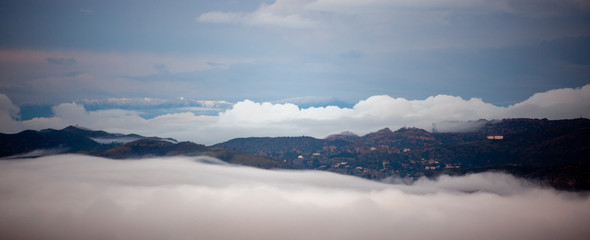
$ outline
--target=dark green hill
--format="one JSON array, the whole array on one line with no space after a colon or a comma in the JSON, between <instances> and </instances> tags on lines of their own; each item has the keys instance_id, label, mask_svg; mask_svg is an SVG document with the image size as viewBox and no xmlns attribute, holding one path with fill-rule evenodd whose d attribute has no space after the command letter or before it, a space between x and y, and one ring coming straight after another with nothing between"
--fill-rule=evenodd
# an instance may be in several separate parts
<instances>
[{"instance_id":1,"label":"dark green hill","mask_svg":"<svg viewBox=\"0 0 590 240\"><path fill-rule=\"evenodd\" d=\"M97 155L110 158L118 159L161 156L209 156L217 158L229 163L256 167L268 169L275 168L292 168L287 164L271 158L256 155L218 147L210 147L190 142L173 143L166 141L151 139L141 139L101 152L94 153Z\"/></svg>"},{"instance_id":2,"label":"dark green hill","mask_svg":"<svg viewBox=\"0 0 590 240\"><path fill-rule=\"evenodd\" d=\"M321 150L324 145L325 147L325 140L321 139L317 139L312 137L303 136L301 137L263 137L237 138L220 144L212 145L215 147L221 147L256 154L274 156L283 155L284 153L291 152L297 154L310 154Z\"/></svg>"},{"instance_id":3,"label":"dark green hill","mask_svg":"<svg viewBox=\"0 0 590 240\"><path fill-rule=\"evenodd\" d=\"M177 144L165 141L150 139L141 139L128 143L109 149L105 151L94 153L97 155L105 157L117 159L134 158L146 157L155 156L165 156L172 152L176 152ZM199 149L200 145L195 144L195 149ZM190 148L187 148L186 154L188 153Z\"/></svg>"},{"instance_id":4,"label":"dark green hill","mask_svg":"<svg viewBox=\"0 0 590 240\"><path fill-rule=\"evenodd\" d=\"M367 134L356 141L359 144L366 145L374 147L379 146L386 146L390 148L401 149L414 149L428 147L438 145L439 143L433 136L432 134L422 129L416 128L402 128L394 132L392 132L389 128L385 128L376 132Z\"/></svg>"},{"instance_id":5,"label":"dark green hill","mask_svg":"<svg viewBox=\"0 0 590 240\"><path fill-rule=\"evenodd\" d=\"M72 126L68 126L60 131L67 132L74 134L85 136L91 139L100 143L124 143L141 139L148 139L163 140L173 142L178 142L174 139L170 138L146 137L140 135L134 134L128 134L110 133L100 130L93 130Z\"/></svg>"},{"instance_id":6,"label":"dark green hill","mask_svg":"<svg viewBox=\"0 0 590 240\"><path fill-rule=\"evenodd\" d=\"M431 176L438 172L448 172L463 173L477 169L512 171L523 177L539 179L547 178L541 182L549 183L557 187L564 186L563 182L576 183L570 188L579 189L588 182L588 178L576 171L578 164L583 170L590 160L590 119L579 119L566 120L528 119L478 120L476 125L483 126L470 132L452 133L432 133L416 128L402 128L394 132L387 128L360 137L351 133L328 136L325 140L308 137L241 138L214 145L230 148L263 156L271 156L299 168L324 170L370 178L379 178L395 175L410 177ZM574 174L576 181L568 181L565 177L569 174Z\"/></svg>"},{"instance_id":7,"label":"dark green hill","mask_svg":"<svg viewBox=\"0 0 590 240\"><path fill-rule=\"evenodd\" d=\"M42 155L62 153L80 153L116 159L139 158L158 156L209 156L218 158L229 163L265 168L291 168L290 165L272 158L256 155L219 147L210 147L190 142L183 142L177 143L175 139L152 137L146 137L135 134L119 134L102 131L96 131L70 126L60 130L47 129L39 131L28 130L15 134L0 134L0 157L14 156L18 158L27 157L37 157Z\"/></svg>"},{"instance_id":8,"label":"dark green hill","mask_svg":"<svg viewBox=\"0 0 590 240\"><path fill-rule=\"evenodd\" d=\"M551 121L544 119L506 119L499 122L487 124L484 128L472 133L440 134L434 134L444 144L432 152L437 159L452 160L460 163L465 167L473 167L504 164L512 164L541 167L546 166L553 166L590 159L590 119L578 119ZM488 140L487 135L502 136L502 139Z\"/></svg>"},{"instance_id":9,"label":"dark green hill","mask_svg":"<svg viewBox=\"0 0 590 240\"><path fill-rule=\"evenodd\" d=\"M478 120L476 125L483 126L470 132L454 133L432 133L416 128L402 128L394 132L387 128L360 137L349 132L330 136L323 140L310 137L238 138L209 147L189 142L177 143L174 139L148 138L133 134L124 135L85 129L70 126L61 130L24 131L16 134L0 134L0 157L22 154L21 157L34 157L38 155L24 153L42 149L46 153L71 152L102 156L116 159L137 158L152 156L212 156L227 162L264 168L284 168L317 169L375 179L396 175L408 177L435 176L442 173L460 174L489 170L504 171L562 188L576 190L588 188L590 178L587 171L590 160L590 120L581 118L568 120L526 119Z\"/></svg>"},{"instance_id":10,"label":"dark green hill","mask_svg":"<svg viewBox=\"0 0 590 240\"><path fill-rule=\"evenodd\" d=\"M34 150L45 149L55 149L60 152L73 152L95 150L99 150L106 146L104 146L82 135L66 131L60 130L47 129L39 131L27 130L14 134L0 134L0 157L3 157L30 152Z\"/></svg>"}]
</instances>

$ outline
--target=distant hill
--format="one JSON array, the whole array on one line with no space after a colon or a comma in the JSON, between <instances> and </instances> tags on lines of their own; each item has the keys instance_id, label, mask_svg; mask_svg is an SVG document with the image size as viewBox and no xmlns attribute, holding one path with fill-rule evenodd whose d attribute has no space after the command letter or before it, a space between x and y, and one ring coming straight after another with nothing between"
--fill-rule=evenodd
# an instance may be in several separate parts
<instances>
[{"instance_id":1,"label":"distant hill","mask_svg":"<svg viewBox=\"0 0 590 240\"><path fill-rule=\"evenodd\" d=\"M38 131L28 130L15 134L0 134L0 157L6 157L11 156L11 158L36 157L49 154L66 153L78 153L99 156L116 159L139 158L154 156L176 156L180 155L191 156L209 156L218 158L229 163L252 166L262 168L291 168L290 165L275 159L218 147L210 147L190 142L179 142L169 138L147 137L135 134L119 134L102 131L96 131L70 126L60 130L48 129Z\"/></svg>"},{"instance_id":2,"label":"distant hill","mask_svg":"<svg viewBox=\"0 0 590 240\"><path fill-rule=\"evenodd\" d=\"M141 139L151 139L167 141L172 142L178 142L174 139L170 138L146 137L140 135L134 134L128 134L110 133L103 131L96 131L79 127L70 126L60 130L62 131L80 135L85 136L99 143L105 144L116 143L125 143Z\"/></svg>"},{"instance_id":3,"label":"distant hill","mask_svg":"<svg viewBox=\"0 0 590 240\"><path fill-rule=\"evenodd\" d=\"M488 165L509 164L532 166L554 166L567 163L582 161L590 159L590 119L579 119L550 121L546 119L506 119L501 121L488 123L480 131L469 133L457 133L435 134L434 136L442 142L442 146L432 153L437 158L458 161L465 167L475 167ZM502 136L502 140L489 140L486 136Z\"/></svg>"},{"instance_id":4,"label":"distant hill","mask_svg":"<svg viewBox=\"0 0 590 240\"><path fill-rule=\"evenodd\" d=\"M477 125L481 127L470 132L452 133L433 133L417 128L403 128L393 131L387 128L361 136L348 132L332 135L322 139L304 136L300 137L264 137L238 138L211 146L206 146L190 142L178 142L174 139L142 136L134 134L120 134L89 130L72 126L59 130L24 131L16 134L0 134L0 157L34 157L46 154L67 153L79 153L106 157L116 159L139 158L153 156L212 156L230 163L266 168L289 168L322 170L372 179L379 179L394 175L402 177L435 177L441 174L462 174L492 170L507 172L561 189L578 190L590 190L590 120L581 118L568 120L526 119L478 120Z\"/></svg>"},{"instance_id":5,"label":"distant hill","mask_svg":"<svg viewBox=\"0 0 590 240\"><path fill-rule=\"evenodd\" d=\"M107 150L95 153L97 155L105 157L117 159L134 158L157 156L193 155L198 155L208 149L205 146L189 142L174 143L166 141L151 139L142 139L124 144Z\"/></svg>"},{"instance_id":6,"label":"distant hill","mask_svg":"<svg viewBox=\"0 0 590 240\"><path fill-rule=\"evenodd\" d=\"M27 130L14 134L4 134L0 133L0 157L4 157L21 154L26 154L36 150L39 154L48 153L86 153L98 151L103 151L125 143L141 139L151 139L165 141L176 142L176 140L168 138L146 137L135 134L124 134L110 133L103 131L95 131L73 126L69 126L61 130L47 129L37 131L31 130ZM35 154L22 155L28 157L34 157Z\"/></svg>"},{"instance_id":7,"label":"distant hill","mask_svg":"<svg viewBox=\"0 0 590 240\"><path fill-rule=\"evenodd\" d=\"M296 159L301 154L307 154L322 150L324 144L324 140L311 137L307 137L303 136L304 137L274 137L276 138L266 137L236 138L221 144L212 145L215 147L219 147L241 151L264 156L274 157L280 159Z\"/></svg>"},{"instance_id":8,"label":"distant hill","mask_svg":"<svg viewBox=\"0 0 590 240\"><path fill-rule=\"evenodd\" d=\"M485 169L496 170L501 169L521 172L523 177L539 179L558 187L570 186L572 188L587 186L590 181L589 174L576 174L576 180L567 180L563 176L575 174L574 169L587 167L590 157L590 119L577 119L552 121L545 119L509 119L489 121L479 120L477 124L483 126L471 132L455 133L432 133L416 128L402 128L394 132L387 128L362 136L358 136L349 132L329 136L324 139L308 137L242 138L218 144L214 146L229 148L264 156L270 156L289 163L298 168L324 170L368 178L381 178L393 175L407 177L434 176L442 172L463 173Z\"/></svg>"},{"instance_id":9,"label":"distant hill","mask_svg":"<svg viewBox=\"0 0 590 240\"><path fill-rule=\"evenodd\" d=\"M159 156L176 156L180 155L187 156L209 156L217 158L229 163L243 165L251 166L268 169L277 168L292 168L287 163L280 162L275 159L237 151L218 147L210 147L190 142L173 143L166 141L151 139L141 139L112 148L105 151L93 153L96 155L116 159L135 158Z\"/></svg>"},{"instance_id":10,"label":"distant hill","mask_svg":"<svg viewBox=\"0 0 590 240\"><path fill-rule=\"evenodd\" d=\"M428 146L432 146L440 144L431 133L419 128L402 128L394 132L392 132L389 128L385 128L376 132L367 134L368 135L363 136L356 142L361 145L372 146L372 147L385 146L402 150L405 149L410 149L423 148Z\"/></svg>"},{"instance_id":11,"label":"distant hill","mask_svg":"<svg viewBox=\"0 0 590 240\"><path fill-rule=\"evenodd\" d=\"M358 139L359 137L359 136L349 131L346 131L339 134L337 134L331 135L325 138L326 140L333 141L337 140L350 141L354 141Z\"/></svg>"},{"instance_id":12,"label":"distant hill","mask_svg":"<svg viewBox=\"0 0 590 240\"><path fill-rule=\"evenodd\" d=\"M14 134L0 134L0 157L4 157L9 156L28 153L37 150L50 150L56 152L74 152L94 150L100 150L108 147L100 144L83 135L64 130L45 129L40 131L27 130Z\"/></svg>"}]
</instances>

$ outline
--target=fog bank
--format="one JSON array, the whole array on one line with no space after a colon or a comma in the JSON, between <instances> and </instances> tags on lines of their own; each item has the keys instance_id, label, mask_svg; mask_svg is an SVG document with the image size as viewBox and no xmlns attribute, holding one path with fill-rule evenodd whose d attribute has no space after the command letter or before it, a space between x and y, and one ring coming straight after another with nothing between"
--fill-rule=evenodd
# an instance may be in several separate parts
<instances>
[{"instance_id":1,"label":"fog bank","mask_svg":"<svg viewBox=\"0 0 590 240\"><path fill-rule=\"evenodd\" d=\"M463 177L443 177L436 181L422 179L411 185L388 184L325 172L307 171L276 171L229 165L206 164L197 158L161 158L121 161L78 155L58 155L34 159L6 161L0 161L0 238L5 239L393 239L589 239L590 198L539 187L505 174L493 173L476 174Z\"/></svg>"}]
</instances>

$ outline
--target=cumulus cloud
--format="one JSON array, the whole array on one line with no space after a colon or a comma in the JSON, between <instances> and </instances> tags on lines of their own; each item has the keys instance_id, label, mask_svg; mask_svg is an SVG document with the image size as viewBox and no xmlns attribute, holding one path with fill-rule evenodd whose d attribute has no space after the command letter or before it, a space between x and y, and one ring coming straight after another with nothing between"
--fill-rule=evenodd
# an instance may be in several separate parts
<instances>
[{"instance_id":1,"label":"cumulus cloud","mask_svg":"<svg viewBox=\"0 0 590 240\"><path fill-rule=\"evenodd\" d=\"M60 129L70 125L78 125L93 129L98 129L118 133L135 133L147 136L163 136L176 138L180 140L190 140L199 143L208 143L213 139L220 139L222 136L213 132L208 127L217 120L217 116L197 115L191 112L174 113L161 115L148 119L141 117L141 112L132 110L112 109L89 111L85 109L83 105L75 103L63 103L52 108L55 116L48 118L35 118L30 120L18 122L20 129L34 129L38 130L48 128ZM9 132L16 132L21 130L19 130Z\"/></svg>"},{"instance_id":2,"label":"cumulus cloud","mask_svg":"<svg viewBox=\"0 0 590 240\"><path fill-rule=\"evenodd\" d=\"M590 85L586 85L581 88L577 89L568 88L551 90L546 92L533 94L533 96L523 102L510 106L506 115L514 117L524 114L529 117L557 119L572 118L582 116L588 118L590 113Z\"/></svg>"},{"instance_id":3,"label":"cumulus cloud","mask_svg":"<svg viewBox=\"0 0 590 240\"><path fill-rule=\"evenodd\" d=\"M5 94L0 94L0 132L9 133L20 131L22 128L18 122L19 116L20 108L12 103L12 102Z\"/></svg>"},{"instance_id":4,"label":"cumulus cloud","mask_svg":"<svg viewBox=\"0 0 590 240\"><path fill-rule=\"evenodd\" d=\"M463 127L473 127L464 123L469 120L515 118L521 117L532 118L567 119L590 115L590 84L578 89L560 89L536 94L523 102L507 107L496 106L482 101L482 99L474 98L467 100L455 96L441 95L430 97L424 100L409 100L402 98L396 98L386 95L376 96L360 101L351 108L330 107L313 107L301 109L297 105L289 104L256 103L251 101L243 101L236 104L231 109L219 114L218 126L247 126L271 135L273 131L284 133L289 129L293 129L289 135L298 135L303 134L320 137L346 130L354 131L360 134L364 134L386 126L395 129L405 126L412 126L429 129L433 122L438 124L438 131L459 131Z\"/></svg>"},{"instance_id":5,"label":"cumulus cloud","mask_svg":"<svg viewBox=\"0 0 590 240\"><path fill-rule=\"evenodd\" d=\"M199 115L192 111L162 114L151 118L144 118L141 111L121 109L121 106L147 106L151 104L167 106L172 103L156 99L148 101L144 99L111 99L112 108L93 110L89 110L81 103L64 103L53 107L54 117L48 118L37 118L25 121L17 120L18 108L4 95L0 95L2 110L0 114L3 131L12 133L27 129L61 128L71 125L77 125L114 132L127 133L135 133L151 136L172 137L179 140L188 140L204 144L212 144L238 137L265 136L297 136L306 135L320 138L347 130L361 135L386 127L397 129L406 126L413 126L430 130L432 123L436 123L438 130L443 132L466 131L477 127L478 122L466 123L466 121L475 121L480 119L529 118L567 119L590 116L590 84L580 88L558 89L536 94L523 102L506 107L496 106L475 98L466 100L459 97L444 95L431 96L423 100L410 100L383 95L370 97L359 102L350 108L333 106L302 108L295 104L287 103L254 102L249 100L240 101L229 108L226 101L193 101L204 108L226 106L218 115ZM178 104L186 103L183 98Z\"/></svg>"},{"instance_id":6,"label":"cumulus cloud","mask_svg":"<svg viewBox=\"0 0 590 240\"><path fill-rule=\"evenodd\" d=\"M0 161L0 212L0 236L4 239L245 239L472 239L584 239L590 238L590 231L586 226L590 218L590 201L588 197L536 187L504 174L476 174L465 177L447 177L447 179L422 181L413 185L392 185L326 172L304 171L273 171L227 165L206 164L195 158L162 158L122 161L75 155L58 155L28 160ZM482 182L494 182L482 188Z\"/></svg>"}]
</instances>

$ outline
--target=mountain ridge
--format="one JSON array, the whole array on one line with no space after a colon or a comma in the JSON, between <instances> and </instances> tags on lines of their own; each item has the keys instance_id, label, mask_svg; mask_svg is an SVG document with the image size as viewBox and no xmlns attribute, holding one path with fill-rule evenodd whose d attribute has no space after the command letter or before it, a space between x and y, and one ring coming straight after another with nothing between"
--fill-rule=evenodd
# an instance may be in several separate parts
<instances>
[{"instance_id":1,"label":"mountain ridge","mask_svg":"<svg viewBox=\"0 0 590 240\"><path fill-rule=\"evenodd\" d=\"M575 165L585 166L590 159L590 120L586 119L555 120L518 118L498 120L479 120L480 128L474 131L454 133L433 133L417 128L401 128L395 131L386 128L361 136L346 138L336 134L322 139L307 137L290 137L290 146L285 148L284 137L270 138L248 138L234 139L214 145L265 156L270 156L293 165L295 168L323 170L373 179L379 179L394 175L415 178L423 176L435 176L448 172L474 172L484 169L530 168L549 173L554 168L564 170L555 176L568 174L562 172L567 170L575 181L560 177L553 181L552 185L563 187L580 185L572 182L590 182L590 178L573 170ZM540 180L542 174L536 175L531 172L519 170L523 177L533 177ZM304 147L298 147L295 143L299 141L304 142Z\"/></svg>"},{"instance_id":2,"label":"mountain ridge","mask_svg":"<svg viewBox=\"0 0 590 240\"><path fill-rule=\"evenodd\" d=\"M123 134L111 133L80 128L73 126L69 126L61 130L45 129L39 131L27 130L14 134L6 134L0 133L0 158L6 159L40 157L47 154L70 153L76 153L118 159L140 158L158 156L176 156L180 155L191 156L208 156L215 157L229 163L252 166L262 168L292 168L289 165L271 158L259 156L234 150L217 147L210 147L190 142L179 142L170 138L146 137L135 134ZM100 143L97 139L111 139L106 143ZM126 141L117 141L124 138Z\"/></svg>"},{"instance_id":3,"label":"mountain ridge","mask_svg":"<svg viewBox=\"0 0 590 240\"><path fill-rule=\"evenodd\" d=\"M386 128L360 136L350 132L331 135L323 139L306 136L296 137L261 137L237 138L210 146L189 142L178 142L174 139L154 137L145 137L135 134L118 134L79 128L70 126L60 130L46 129L39 131L27 130L14 134L0 134L0 157L36 157L44 154L67 153L78 153L117 159L140 158L154 156L209 156L218 158L226 162L263 168L288 168L321 170L357 176L370 179L381 179L392 175L406 178L435 177L441 174L462 174L490 170L508 171L523 177L564 189L590 189L590 176L579 169L587 169L590 161L590 120L580 118L565 120L527 119L477 120L480 128L471 132L440 133L412 127L393 130ZM126 143L116 139L140 138ZM111 139L108 143L101 143L95 139Z\"/></svg>"}]
</instances>

